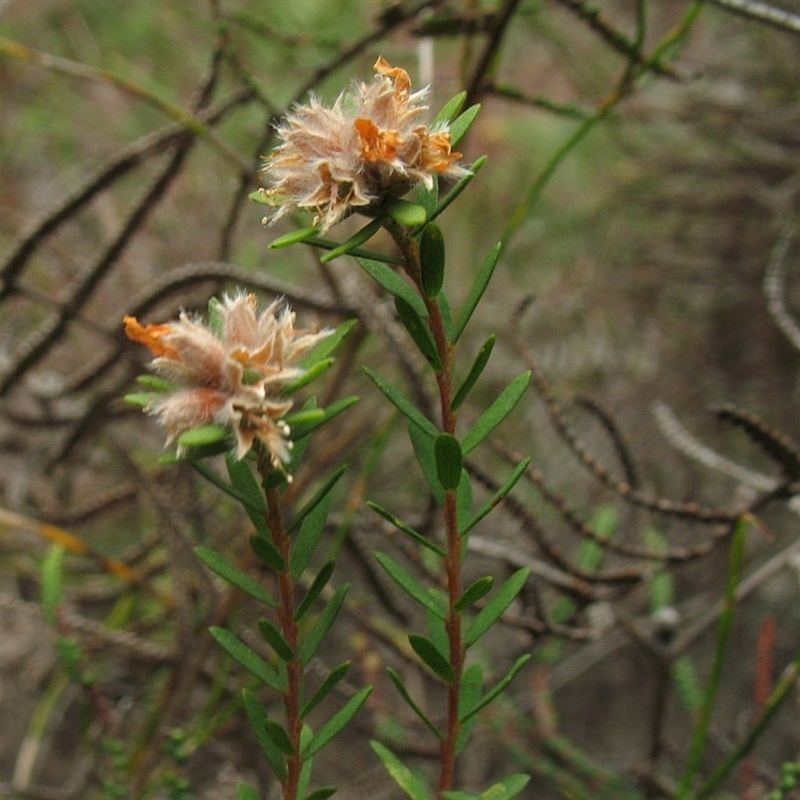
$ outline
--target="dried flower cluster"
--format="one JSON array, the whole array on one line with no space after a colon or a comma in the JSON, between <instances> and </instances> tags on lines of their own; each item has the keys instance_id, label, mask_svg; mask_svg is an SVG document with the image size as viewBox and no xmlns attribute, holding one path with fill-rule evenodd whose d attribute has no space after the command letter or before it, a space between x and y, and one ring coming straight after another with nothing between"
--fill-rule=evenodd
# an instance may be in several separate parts
<instances>
[{"instance_id":1,"label":"dried flower cluster","mask_svg":"<svg viewBox=\"0 0 800 800\"><path fill-rule=\"evenodd\" d=\"M377 74L372 83L356 83L351 95L341 94L330 109L324 106L313 96L307 105L297 106L278 130L282 142L266 160L264 171L271 176L274 185L262 194L268 204L279 207L269 220L275 222L294 208L311 210L324 233L353 209L375 206L387 195L401 196L419 181L430 188L434 175L460 177L469 171L457 164L460 154L451 152L450 135L447 125L429 127L419 119L428 109L423 103L428 89L412 92L408 73L379 58L375 66Z\"/></svg>"},{"instance_id":2,"label":"dried flower cluster","mask_svg":"<svg viewBox=\"0 0 800 800\"><path fill-rule=\"evenodd\" d=\"M145 410L159 418L168 433L167 445L189 429L212 423L228 426L235 434L237 459L243 457L258 439L267 449L274 466L280 468L289 461L291 446L288 427L282 420L292 406L292 400L279 396L280 389L302 375L304 370L292 365L330 331L308 332L294 329L295 314L281 301L275 301L259 313L257 299L253 294L239 293L225 298L215 307L219 318L213 327L182 313L178 321L171 323L143 325L134 317L126 316L124 322L126 335L132 340L148 346L155 358L150 367L172 383L171 391L155 395Z\"/></svg>"}]
</instances>

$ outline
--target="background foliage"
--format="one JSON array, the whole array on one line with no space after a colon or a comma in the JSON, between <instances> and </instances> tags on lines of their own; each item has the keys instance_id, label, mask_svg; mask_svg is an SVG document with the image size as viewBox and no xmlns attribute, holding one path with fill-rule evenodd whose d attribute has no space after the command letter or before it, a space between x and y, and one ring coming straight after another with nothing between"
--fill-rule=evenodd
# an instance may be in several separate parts
<instances>
[{"instance_id":1,"label":"background foliage","mask_svg":"<svg viewBox=\"0 0 800 800\"><path fill-rule=\"evenodd\" d=\"M798 451L778 435L796 436L798 341L790 314L797 290L779 274L797 259L789 236L798 206L797 10L786 1L776 23L730 13L731 2L704 3L687 37L672 37L695 6L686 2L386 2L103 2L99 0L12 0L0 8L0 275L0 484L3 516L0 533L0 794L12 797L229 796L239 778L269 786L235 700L246 679L212 646L208 625L247 623L252 608L209 578L190 553L195 544L208 544L241 560L244 521L185 470L153 466L161 434L118 401L142 366L121 335L122 313L158 320L197 306L233 281L287 296L304 318L331 324L354 315L362 324L324 392L328 399L358 392L362 404L328 432L293 489L302 498L323 469L347 460L330 547L351 584L346 623L320 663L355 660L343 696L370 681L377 687L357 725L317 764L347 797L395 795L365 743L375 734L423 766L430 758L384 672L390 664L424 697L426 688L401 635L412 626L403 596L385 582L370 553L376 549L411 556L361 500L414 509L424 485L391 412L353 364L381 365L390 352L408 389L423 403L430 393L390 306L344 261L322 268L311 251L266 251L274 232L260 229L261 209L246 200L277 117L311 88L330 101L354 75L367 79L378 53L410 70L417 84L433 81L433 108L464 87L484 108L463 147L467 162L485 152L490 159L453 215L443 215L453 294L466 293L483 254L505 233L509 239L491 290L462 348L473 353L491 331L501 338L480 388L487 402L519 370L537 366L536 388L501 432L509 451L532 456L539 472L471 541L489 569L504 577L523 564L535 570L523 602L485 644L500 675L525 651L537 661L482 723L463 781L479 785L512 769L535 774L523 797L673 796L686 760L694 709L710 668L726 579L730 514L753 504L764 528L748 535L738 606L702 771L708 776L743 739L783 669L796 658L800 633L797 526L793 500ZM726 782L728 796L761 797L779 784L781 763L799 758L796 688L754 750ZM41 570L64 570L63 602L41 606ZM665 40L673 44L645 78L626 85L625 77ZM698 463L700 443L758 475ZM756 415L774 430L747 423L740 410L714 417L707 409L725 402ZM586 447L614 479L604 483L575 451ZM545 375L572 428L555 425ZM472 465L478 474L506 461L502 448ZM584 124L587 135L559 160L556 155ZM635 506L616 480L654 501ZM671 554L666 564L639 555L641 548ZM685 502L725 512L706 520Z\"/></svg>"}]
</instances>

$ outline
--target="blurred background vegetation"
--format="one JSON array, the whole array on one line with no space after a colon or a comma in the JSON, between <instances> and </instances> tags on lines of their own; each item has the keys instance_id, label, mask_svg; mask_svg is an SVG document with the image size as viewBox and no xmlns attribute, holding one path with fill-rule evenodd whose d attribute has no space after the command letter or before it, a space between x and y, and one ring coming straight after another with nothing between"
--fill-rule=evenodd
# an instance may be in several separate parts
<instances>
[{"instance_id":1,"label":"blurred background vegetation","mask_svg":"<svg viewBox=\"0 0 800 800\"><path fill-rule=\"evenodd\" d=\"M781 672L797 655L800 632L796 490L797 450L798 342L791 311L800 301L791 233L800 197L800 3L534 0L5 0L0 11L0 677L0 798L229 797L240 778L271 788L235 700L245 679L208 642L207 625L248 620L248 605L212 582L195 561L190 547L205 540L241 559L244 521L207 492L190 469L158 466L161 431L119 401L141 368L142 354L122 340L120 319L125 312L156 322L238 283L288 297L304 321L330 323L355 315L362 326L324 392L362 394L362 404L322 441L295 486L301 496L326 465L349 462L330 552L342 552L337 577L355 582L348 620L329 659L350 657L358 668L351 684L376 683L368 711L319 766L343 798L396 796L364 743L376 735L424 763L431 758L382 672L391 663L426 690L401 641L409 610L375 572L369 552L390 535L361 503L371 497L429 526L406 439L356 365L398 363L400 377L424 400L427 390L387 307L348 262L321 268L313 251L268 251L268 241L294 225L261 228L262 209L247 200L280 114L312 90L330 103L353 78L368 80L378 54L409 70L417 86L431 83L433 110L464 87L484 108L463 147L466 162L487 153L488 164L443 219L452 295L462 298L485 252L503 236L508 249L464 348L464 365L492 330L502 337L483 385L484 399L533 359L541 377L523 408L500 432L509 450L532 456L540 474L474 538L473 546L500 575L523 562L536 565L529 593L490 645L497 671L530 649L538 663L516 683L514 701L493 706L462 776L466 787L518 769L535 774L525 797L671 797L686 760L699 689L707 677L727 574L728 518L741 507L755 508L762 528L749 534L745 577L703 771L708 776L746 736ZM800 759L800 706L796 689L716 796L760 798L778 785L781 763ZM55 621L41 613L40 582L55 541L65 547L63 606ZM583 445L571 442L548 400L544 375ZM577 453L585 446L614 478L605 484ZM500 448L474 466L489 474L507 458ZM620 547L603 551L578 519ZM636 555L643 547L674 554L665 562ZM723 511L708 520L682 504ZM620 481L647 501L634 507ZM719 404L734 404L727 417L708 412Z\"/></svg>"}]
</instances>

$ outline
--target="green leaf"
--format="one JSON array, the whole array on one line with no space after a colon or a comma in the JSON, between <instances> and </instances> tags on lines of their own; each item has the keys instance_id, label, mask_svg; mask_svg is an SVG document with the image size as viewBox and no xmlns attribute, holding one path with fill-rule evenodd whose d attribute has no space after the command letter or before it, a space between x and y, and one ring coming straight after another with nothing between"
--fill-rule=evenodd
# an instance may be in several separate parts
<instances>
[{"instance_id":1,"label":"green leaf","mask_svg":"<svg viewBox=\"0 0 800 800\"><path fill-rule=\"evenodd\" d=\"M457 490L457 503L456 507L458 530L461 531L461 535L466 537L467 530L466 527L471 518L472 512L473 497L472 492L472 484L469 476L464 468ZM465 547L462 554L465 559L467 554L467 548Z\"/></svg>"},{"instance_id":2,"label":"green leaf","mask_svg":"<svg viewBox=\"0 0 800 800\"><path fill-rule=\"evenodd\" d=\"M428 313L423 300L410 284L399 275L396 271L382 263L362 258L355 259L363 270L393 297L400 297L408 303L420 317L426 318Z\"/></svg>"},{"instance_id":3,"label":"green leaf","mask_svg":"<svg viewBox=\"0 0 800 800\"><path fill-rule=\"evenodd\" d=\"M332 576L335 566L335 561L328 561L322 568L315 578L305 597L299 605L295 613L295 620L300 621L311 608Z\"/></svg>"},{"instance_id":4,"label":"green leaf","mask_svg":"<svg viewBox=\"0 0 800 800\"><path fill-rule=\"evenodd\" d=\"M525 394L531 379L531 372L525 372L517 377L509 384L492 404L481 416L464 438L463 447L464 456L470 452L487 437L513 410Z\"/></svg>"},{"instance_id":5,"label":"green leaf","mask_svg":"<svg viewBox=\"0 0 800 800\"><path fill-rule=\"evenodd\" d=\"M445 604L439 596L429 589L421 584L412 573L385 553L375 551L374 555L379 564L387 573L406 593L423 606L442 619L446 618L447 610Z\"/></svg>"},{"instance_id":6,"label":"green leaf","mask_svg":"<svg viewBox=\"0 0 800 800\"><path fill-rule=\"evenodd\" d=\"M485 164L487 160L487 156L480 156L470 167L470 173L459 179L447 194L438 204L433 212L429 213L427 218L428 222L432 221L445 211L449 206L466 188L480 170Z\"/></svg>"},{"instance_id":7,"label":"green leaf","mask_svg":"<svg viewBox=\"0 0 800 800\"><path fill-rule=\"evenodd\" d=\"M300 715L302 719L306 718L315 707L327 697L330 693L343 678L351 666L351 662L348 661L341 664L332 670L311 698L305 704L301 710Z\"/></svg>"},{"instance_id":8,"label":"green leaf","mask_svg":"<svg viewBox=\"0 0 800 800\"><path fill-rule=\"evenodd\" d=\"M479 600L486 596L491 590L493 586L494 580L491 576L486 576L478 579L471 584L464 592L455 604L455 609L460 612L466 611Z\"/></svg>"},{"instance_id":9,"label":"green leaf","mask_svg":"<svg viewBox=\"0 0 800 800\"><path fill-rule=\"evenodd\" d=\"M303 639L299 648L299 655L302 665L307 665L316 653L319 647L332 626L342 606L345 597L349 588L349 584L344 584L336 590L333 596L321 613L310 632Z\"/></svg>"},{"instance_id":10,"label":"green leaf","mask_svg":"<svg viewBox=\"0 0 800 800\"><path fill-rule=\"evenodd\" d=\"M392 667L387 667L387 673L401 696L409 707L426 726L439 740L443 740L443 734L417 704L410 695L398 673Z\"/></svg>"},{"instance_id":11,"label":"green leaf","mask_svg":"<svg viewBox=\"0 0 800 800\"><path fill-rule=\"evenodd\" d=\"M297 513L296 517L287 532L291 533L302 525L305 519L329 494L338 481L346 471L346 466L342 465L329 476L323 484L314 494L309 501L307 501Z\"/></svg>"},{"instance_id":12,"label":"green leaf","mask_svg":"<svg viewBox=\"0 0 800 800\"><path fill-rule=\"evenodd\" d=\"M296 582L307 567L325 530L332 495L328 492L306 516L299 534L295 539L290 554L290 574Z\"/></svg>"},{"instance_id":13,"label":"green leaf","mask_svg":"<svg viewBox=\"0 0 800 800\"><path fill-rule=\"evenodd\" d=\"M259 535L255 535L250 537L249 541L251 548L257 557L271 570L276 573L284 572L286 566L282 557L270 540L263 536Z\"/></svg>"},{"instance_id":14,"label":"green leaf","mask_svg":"<svg viewBox=\"0 0 800 800\"><path fill-rule=\"evenodd\" d=\"M479 795L476 795L460 791L443 791L442 796L443 800L510 800L520 794L530 780L529 776L522 774L516 774L507 777L496 783Z\"/></svg>"},{"instance_id":15,"label":"green leaf","mask_svg":"<svg viewBox=\"0 0 800 800\"><path fill-rule=\"evenodd\" d=\"M452 683L455 679L455 673L452 666L442 653L438 650L431 640L417 634L409 634L408 639L412 648L420 658L431 670L435 674L442 680L447 683Z\"/></svg>"},{"instance_id":16,"label":"green leaf","mask_svg":"<svg viewBox=\"0 0 800 800\"><path fill-rule=\"evenodd\" d=\"M407 525L389 511L373 501L367 501L366 505L391 524L400 531L410 537L419 544L433 552L440 557L444 558L446 554L444 550L422 534Z\"/></svg>"},{"instance_id":17,"label":"green leaf","mask_svg":"<svg viewBox=\"0 0 800 800\"><path fill-rule=\"evenodd\" d=\"M427 217L425 207L394 197L390 197L383 206L383 210L397 222L402 225L409 227L417 226L425 223Z\"/></svg>"},{"instance_id":18,"label":"green leaf","mask_svg":"<svg viewBox=\"0 0 800 800\"><path fill-rule=\"evenodd\" d=\"M271 249L282 249L298 243L302 243L315 236L318 232L318 227L314 226L301 228L289 233L276 238L267 246ZM249 197L253 198L252 193Z\"/></svg>"},{"instance_id":19,"label":"green leaf","mask_svg":"<svg viewBox=\"0 0 800 800\"><path fill-rule=\"evenodd\" d=\"M479 351L466 377L456 393L451 406L452 411L458 410L475 385L486 366L490 357L496 341L496 336L493 334L488 338Z\"/></svg>"},{"instance_id":20,"label":"green leaf","mask_svg":"<svg viewBox=\"0 0 800 800\"><path fill-rule=\"evenodd\" d=\"M231 451L225 454L225 461L228 474L234 494L241 502L249 518L259 535L266 537L269 535L266 523L267 510L265 497L261 486L255 477L248 462L244 459L238 460Z\"/></svg>"},{"instance_id":21,"label":"green leaf","mask_svg":"<svg viewBox=\"0 0 800 800\"><path fill-rule=\"evenodd\" d=\"M365 687L350 699L345 706L326 722L301 749L301 757L310 758L320 751L339 733L345 728L358 712L372 691L372 687Z\"/></svg>"},{"instance_id":22,"label":"green leaf","mask_svg":"<svg viewBox=\"0 0 800 800\"><path fill-rule=\"evenodd\" d=\"M376 373L367 367L363 367L364 372L373 382L376 386L403 415L423 432L432 438L438 437L439 432L434 423L428 419L398 390L386 382Z\"/></svg>"},{"instance_id":23,"label":"green leaf","mask_svg":"<svg viewBox=\"0 0 800 800\"><path fill-rule=\"evenodd\" d=\"M42 563L41 574L42 585L41 589L42 605L47 622L52 625L56 625L58 609L62 602L63 580L63 563L66 550L64 546L56 543L50 546Z\"/></svg>"},{"instance_id":24,"label":"green leaf","mask_svg":"<svg viewBox=\"0 0 800 800\"><path fill-rule=\"evenodd\" d=\"M306 438L318 428L327 423L346 410L359 402L359 397L351 396L338 400L321 410L321 414L311 415L292 424L289 438L294 442ZM288 470L295 471L303 451L295 448L298 452L297 459L293 450L292 460Z\"/></svg>"},{"instance_id":25,"label":"green leaf","mask_svg":"<svg viewBox=\"0 0 800 800\"><path fill-rule=\"evenodd\" d=\"M481 109L480 103L472 106L462 113L453 121L449 127L451 147L455 147L462 140L476 119Z\"/></svg>"},{"instance_id":26,"label":"green leaf","mask_svg":"<svg viewBox=\"0 0 800 800\"><path fill-rule=\"evenodd\" d=\"M426 217L434 211L438 202L439 192L438 179L434 177L430 189L421 183L417 185L416 196L416 203L423 207L426 212Z\"/></svg>"},{"instance_id":27,"label":"green leaf","mask_svg":"<svg viewBox=\"0 0 800 800\"><path fill-rule=\"evenodd\" d=\"M444 490L438 478L434 447L435 439L430 436L428 432L424 432L417 426L409 422L408 427L409 436L414 450L415 456L427 483L438 504L443 506L444 500ZM437 431L435 436L439 436Z\"/></svg>"},{"instance_id":28,"label":"green leaf","mask_svg":"<svg viewBox=\"0 0 800 800\"><path fill-rule=\"evenodd\" d=\"M264 723L264 727L267 735L278 750L285 755L290 756L294 754L294 748L287 733L281 724L274 720L267 718Z\"/></svg>"},{"instance_id":29,"label":"green leaf","mask_svg":"<svg viewBox=\"0 0 800 800\"><path fill-rule=\"evenodd\" d=\"M508 479L480 509L476 514L462 529L462 536L467 533L496 507L510 492L517 483L527 469L531 461L530 457L522 460L514 469Z\"/></svg>"},{"instance_id":30,"label":"green leaf","mask_svg":"<svg viewBox=\"0 0 800 800\"><path fill-rule=\"evenodd\" d=\"M280 630L266 619L262 618L258 622L259 631L262 637L273 649L278 657L284 661L291 661L293 657L292 650Z\"/></svg>"},{"instance_id":31,"label":"green leaf","mask_svg":"<svg viewBox=\"0 0 800 800\"><path fill-rule=\"evenodd\" d=\"M158 396L151 392L137 392L124 395L123 400L127 403L142 409L147 409L153 400L153 399Z\"/></svg>"},{"instance_id":32,"label":"green leaf","mask_svg":"<svg viewBox=\"0 0 800 800\"><path fill-rule=\"evenodd\" d=\"M442 432L436 439L434 449L438 479L445 490L455 490L458 486L461 477L463 464L463 457L460 444L455 436Z\"/></svg>"},{"instance_id":33,"label":"green leaf","mask_svg":"<svg viewBox=\"0 0 800 800\"><path fill-rule=\"evenodd\" d=\"M424 319L417 314L412 306L400 297L395 297L395 304L399 319L419 350L436 372L440 371L442 365L431 333Z\"/></svg>"},{"instance_id":34,"label":"green leaf","mask_svg":"<svg viewBox=\"0 0 800 800\"><path fill-rule=\"evenodd\" d=\"M181 447L192 448L198 448L216 445L227 442L230 432L228 428L224 426L216 424L210 424L193 428L183 433L178 437L177 442Z\"/></svg>"},{"instance_id":35,"label":"green leaf","mask_svg":"<svg viewBox=\"0 0 800 800\"><path fill-rule=\"evenodd\" d=\"M288 396L294 393L308 385L330 369L335 362L334 358L331 357L319 360L307 369L301 376L281 390L281 396Z\"/></svg>"},{"instance_id":36,"label":"green leaf","mask_svg":"<svg viewBox=\"0 0 800 800\"><path fill-rule=\"evenodd\" d=\"M337 787L320 787L312 792L311 794L305 796L304 800L326 800L334 795L337 791Z\"/></svg>"},{"instance_id":37,"label":"green leaf","mask_svg":"<svg viewBox=\"0 0 800 800\"><path fill-rule=\"evenodd\" d=\"M436 115L430 127L434 128L438 125L444 123L449 124L460 112L467 98L467 91L462 91L447 101Z\"/></svg>"},{"instance_id":38,"label":"green leaf","mask_svg":"<svg viewBox=\"0 0 800 800\"><path fill-rule=\"evenodd\" d=\"M273 608L278 608L278 602L270 594L261 583L241 570L214 550L203 546L197 546L193 550L205 565L229 584L243 591L251 597Z\"/></svg>"},{"instance_id":39,"label":"green leaf","mask_svg":"<svg viewBox=\"0 0 800 800\"><path fill-rule=\"evenodd\" d=\"M375 235L382 228L382 220L380 217L371 221L364 227L351 236L347 241L331 250L325 255L320 258L320 263L327 263L341 256L351 252L365 243Z\"/></svg>"},{"instance_id":40,"label":"green leaf","mask_svg":"<svg viewBox=\"0 0 800 800\"><path fill-rule=\"evenodd\" d=\"M465 303L451 340L453 343L457 342L470 320L482 297L490 281L498 262L503 247L502 242L498 242L491 250L484 261L476 277Z\"/></svg>"},{"instance_id":41,"label":"green leaf","mask_svg":"<svg viewBox=\"0 0 800 800\"><path fill-rule=\"evenodd\" d=\"M435 297L440 293L443 285L445 266L445 245L443 235L440 228L434 223L430 223L423 228L419 244L421 268L421 280L423 290L428 297Z\"/></svg>"},{"instance_id":42,"label":"green leaf","mask_svg":"<svg viewBox=\"0 0 800 800\"><path fill-rule=\"evenodd\" d=\"M287 688L285 678L276 671L260 656L234 634L226 629L218 627L210 627L210 632L215 641L227 652L229 656L266 685L282 694Z\"/></svg>"},{"instance_id":43,"label":"green leaf","mask_svg":"<svg viewBox=\"0 0 800 800\"><path fill-rule=\"evenodd\" d=\"M308 369L314 364L319 361L325 359L333 353L343 341L358 324L358 319L351 319L343 322L334 329L330 334L326 336L311 349L301 360L299 366L304 369Z\"/></svg>"},{"instance_id":44,"label":"green leaf","mask_svg":"<svg viewBox=\"0 0 800 800\"><path fill-rule=\"evenodd\" d=\"M248 194L248 199L258 204L273 207L281 205L283 198L270 194L266 188L262 187Z\"/></svg>"},{"instance_id":45,"label":"green leaf","mask_svg":"<svg viewBox=\"0 0 800 800\"><path fill-rule=\"evenodd\" d=\"M392 254L386 254L362 248L355 248L348 254L352 257L357 259L362 258L378 263L391 264L402 266L404 262L400 256ZM304 241L307 245L318 247L325 250L332 250L339 246L338 243L317 237L311 237Z\"/></svg>"},{"instance_id":46,"label":"green leaf","mask_svg":"<svg viewBox=\"0 0 800 800\"><path fill-rule=\"evenodd\" d=\"M480 702L483 685L483 669L480 663L476 662L468 666L463 672L459 696L458 716L459 720L463 720L466 710L474 708ZM461 723L461 729L457 744L457 753L462 753L468 742L478 718L476 714Z\"/></svg>"},{"instance_id":47,"label":"green leaf","mask_svg":"<svg viewBox=\"0 0 800 800\"><path fill-rule=\"evenodd\" d=\"M412 800L434 800L432 792L421 776L404 765L388 748L375 740L370 743L373 750L399 788Z\"/></svg>"},{"instance_id":48,"label":"green leaf","mask_svg":"<svg viewBox=\"0 0 800 800\"><path fill-rule=\"evenodd\" d=\"M528 577L530 570L525 567L514 572L487 603L474 620L467 630L464 639L465 646L469 647L479 640L501 616L511 604L523 587Z\"/></svg>"},{"instance_id":49,"label":"green leaf","mask_svg":"<svg viewBox=\"0 0 800 800\"><path fill-rule=\"evenodd\" d=\"M236 800L260 800L260 797L256 789L249 785L243 783L239 783L236 788Z\"/></svg>"},{"instance_id":50,"label":"green leaf","mask_svg":"<svg viewBox=\"0 0 800 800\"><path fill-rule=\"evenodd\" d=\"M210 470L202 464L196 461L192 463L192 467L210 483L214 486L240 503L244 507L257 529L266 532L265 524L262 522L261 527L254 522L256 518L263 518L264 501L263 497L259 497L260 505L253 505L252 501L232 486L224 481L214 472ZM257 512L255 517L250 512Z\"/></svg>"},{"instance_id":51,"label":"green leaf","mask_svg":"<svg viewBox=\"0 0 800 800\"><path fill-rule=\"evenodd\" d=\"M440 616L426 609L426 621L428 632L428 638L440 653L449 658L450 648L449 638L445 622Z\"/></svg>"},{"instance_id":52,"label":"green leaf","mask_svg":"<svg viewBox=\"0 0 800 800\"><path fill-rule=\"evenodd\" d=\"M280 782L286 781L287 771L285 758L266 732L267 715L261 703L252 691L245 688L242 692L242 699L246 714L260 746L266 757L271 769Z\"/></svg>"},{"instance_id":53,"label":"green leaf","mask_svg":"<svg viewBox=\"0 0 800 800\"><path fill-rule=\"evenodd\" d=\"M149 374L143 374L136 377L136 383L156 394L170 391L174 389L174 384L170 381L160 376Z\"/></svg>"},{"instance_id":54,"label":"green leaf","mask_svg":"<svg viewBox=\"0 0 800 800\"><path fill-rule=\"evenodd\" d=\"M519 672L532 657L532 654L526 654L518 658L507 674L488 692L473 706L465 709L463 714L460 718L461 724L465 723L472 718L501 694L513 680Z\"/></svg>"}]
</instances>

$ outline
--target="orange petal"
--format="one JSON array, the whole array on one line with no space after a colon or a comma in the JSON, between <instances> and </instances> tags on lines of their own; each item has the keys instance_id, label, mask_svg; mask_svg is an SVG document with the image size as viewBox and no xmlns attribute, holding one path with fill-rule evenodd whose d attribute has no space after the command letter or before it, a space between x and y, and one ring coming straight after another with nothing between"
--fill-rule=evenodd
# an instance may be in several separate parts
<instances>
[{"instance_id":1,"label":"orange petal","mask_svg":"<svg viewBox=\"0 0 800 800\"><path fill-rule=\"evenodd\" d=\"M393 66L380 55L374 66L375 71L392 79L398 92L408 92L411 86L411 81L407 72L401 68Z\"/></svg>"},{"instance_id":2,"label":"orange petal","mask_svg":"<svg viewBox=\"0 0 800 800\"><path fill-rule=\"evenodd\" d=\"M171 324L150 324L144 327L135 317L125 316L123 320L126 336L131 340L147 346L156 357L165 356L169 358L177 358L177 351L172 347L166 344L162 340L164 336L172 332L173 328Z\"/></svg>"},{"instance_id":3,"label":"orange petal","mask_svg":"<svg viewBox=\"0 0 800 800\"><path fill-rule=\"evenodd\" d=\"M396 158L397 150L401 142L399 134L395 131L383 131L369 119L359 118L354 121L354 126L362 141L361 155L364 160L371 163L383 161L390 162Z\"/></svg>"}]
</instances>

